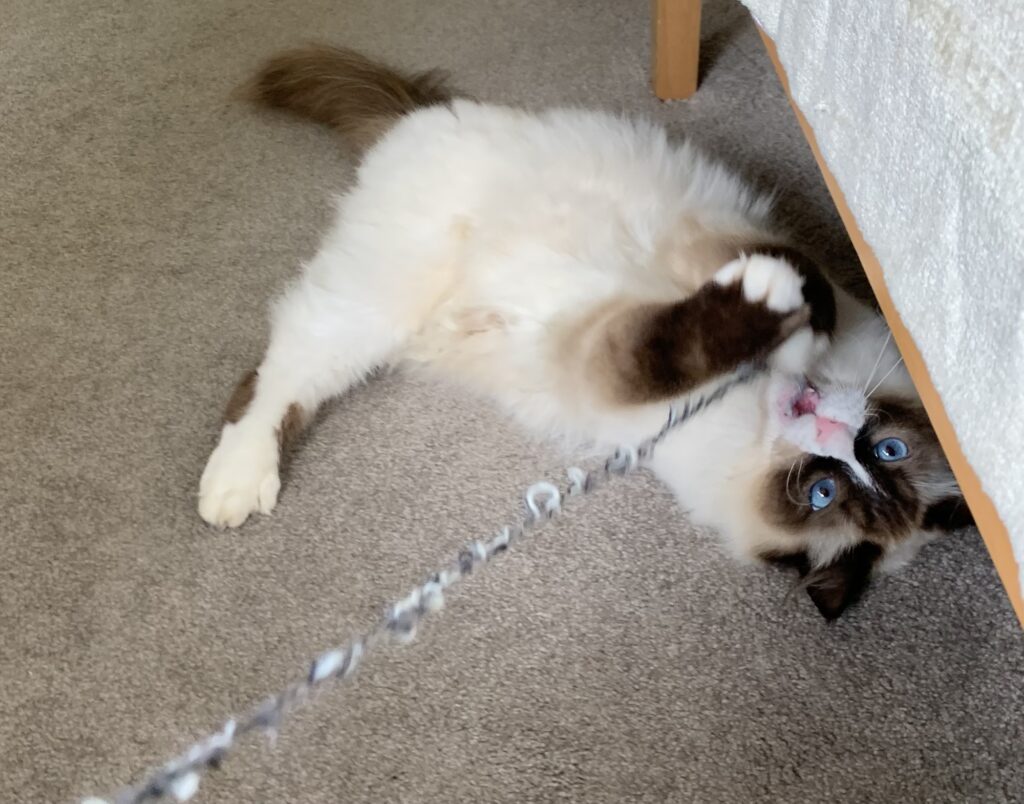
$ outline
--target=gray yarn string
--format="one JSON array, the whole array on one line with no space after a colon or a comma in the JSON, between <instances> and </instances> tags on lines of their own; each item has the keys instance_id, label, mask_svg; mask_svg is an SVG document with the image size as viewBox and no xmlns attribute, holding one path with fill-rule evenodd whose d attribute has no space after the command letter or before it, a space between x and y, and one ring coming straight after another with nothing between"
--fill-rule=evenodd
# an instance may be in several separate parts
<instances>
[{"instance_id":1,"label":"gray yarn string","mask_svg":"<svg viewBox=\"0 0 1024 804\"><path fill-rule=\"evenodd\" d=\"M331 681L346 681L352 678L367 652L386 642L407 642L414 639L418 625L430 613L442 608L445 591L501 553L527 533L560 513L564 499L592 493L614 477L629 474L651 459L657 446L671 431L761 372L761 366L747 363L707 393L670 407L668 418L658 432L634 447L619 447L598 468L588 471L575 467L567 469L568 481L563 487L544 481L533 484L525 491L526 514L519 523L505 527L489 539L469 542L446 568L434 574L403 599L390 606L380 621L372 628L343 645L323 653L311 662L305 675L235 719L228 720L220 730L200 740L139 783L123 789L112 798L83 798L80 804L137 804L169 795L178 801L189 800L197 790L203 773L219 767L239 738L255 730L274 735L287 714L310 699L314 690Z\"/></svg>"}]
</instances>

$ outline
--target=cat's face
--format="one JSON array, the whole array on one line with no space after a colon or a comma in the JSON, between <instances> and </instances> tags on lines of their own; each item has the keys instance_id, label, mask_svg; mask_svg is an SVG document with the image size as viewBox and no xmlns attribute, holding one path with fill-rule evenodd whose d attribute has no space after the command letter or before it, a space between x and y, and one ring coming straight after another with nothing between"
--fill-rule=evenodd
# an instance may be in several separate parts
<instances>
[{"instance_id":1,"label":"cat's face","mask_svg":"<svg viewBox=\"0 0 1024 804\"><path fill-rule=\"evenodd\" d=\"M910 560L922 544L942 532L971 524L969 512L907 372L881 319L871 316L842 323L830 346L798 375L775 373L750 394L759 422L743 459L745 469L734 474L745 484L744 502L725 522L744 554L799 569L803 584L823 615L832 620L861 594L875 568L891 569Z\"/></svg>"},{"instance_id":2,"label":"cat's face","mask_svg":"<svg viewBox=\"0 0 1024 804\"><path fill-rule=\"evenodd\" d=\"M767 393L770 448L760 474L760 485L751 501L765 526L754 555L762 559L791 565L800 570L812 599L825 616L832 619L859 596L876 564L899 564L909 559L921 544L939 531L967 525L970 516L934 433L917 398L894 382L887 392L867 397L861 387L824 384L820 387L786 378L774 378Z\"/></svg>"},{"instance_id":3,"label":"cat's face","mask_svg":"<svg viewBox=\"0 0 1024 804\"><path fill-rule=\"evenodd\" d=\"M714 527L740 556L791 566L800 572L801 583L825 618L835 618L862 593L875 569L892 569L911 559L921 545L942 532L971 524L970 514L906 370L881 318L862 311L842 316L835 336L796 367L792 363L732 392L656 457L656 471L671 484L696 521Z\"/></svg>"},{"instance_id":4,"label":"cat's face","mask_svg":"<svg viewBox=\"0 0 1024 804\"><path fill-rule=\"evenodd\" d=\"M775 369L748 385L734 390L655 455L654 468L673 488L695 522L711 526L742 557L785 564L800 571L802 583L823 615L832 620L860 595L875 569L891 569L911 559L922 544L941 532L970 524L970 515L903 363L882 318L842 295L832 337L799 331L770 356Z\"/></svg>"}]
</instances>

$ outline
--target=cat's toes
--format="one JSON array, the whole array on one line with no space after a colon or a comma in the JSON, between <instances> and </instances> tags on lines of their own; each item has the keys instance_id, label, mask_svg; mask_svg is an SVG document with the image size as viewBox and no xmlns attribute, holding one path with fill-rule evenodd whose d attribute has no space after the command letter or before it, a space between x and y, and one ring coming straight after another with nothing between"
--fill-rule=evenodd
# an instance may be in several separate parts
<instances>
[{"instance_id":1,"label":"cat's toes","mask_svg":"<svg viewBox=\"0 0 1024 804\"><path fill-rule=\"evenodd\" d=\"M772 353L768 362L774 370L794 374L804 374L814 359L827 346L828 336L815 333L810 325L810 311L807 306L804 291L805 278L787 262L767 255L754 255L745 259L745 269L742 277L744 298L749 302L755 303L762 302L771 311L787 317L782 322L780 344Z\"/></svg>"},{"instance_id":2,"label":"cat's toes","mask_svg":"<svg viewBox=\"0 0 1024 804\"><path fill-rule=\"evenodd\" d=\"M804 297L804 277L786 261L764 254L742 255L727 264L716 273L706 289L705 297L715 310L704 337L710 353L711 363L723 369L730 368L745 360L767 359L774 368L793 373L804 371L815 351L816 341L809 325L812 312Z\"/></svg>"},{"instance_id":3,"label":"cat's toes","mask_svg":"<svg viewBox=\"0 0 1024 804\"><path fill-rule=\"evenodd\" d=\"M278 468L279 454L276 437L272 434L256 437L241 430L238 425L225 426L220 443L211 455L200 481L198 510L201 517L210 524L219 527L239 527L253 512L270 513L275 506L280 488Z\"/></svg>"},{"instance_id":4,"label":"cat's toes","mask_svg":"<svg viewBox=\"0 0 1024 804\"><path fill-rule=\"evenodd\" d=\"M741 283L744 299L751 304L762 303L773 312L785 315L799 310L804 304L803 286L804 278L785 261L767 255L755 254L737 258L720 269L713 278L716 283L724 286Z\"/></svg>"}]
</instances>

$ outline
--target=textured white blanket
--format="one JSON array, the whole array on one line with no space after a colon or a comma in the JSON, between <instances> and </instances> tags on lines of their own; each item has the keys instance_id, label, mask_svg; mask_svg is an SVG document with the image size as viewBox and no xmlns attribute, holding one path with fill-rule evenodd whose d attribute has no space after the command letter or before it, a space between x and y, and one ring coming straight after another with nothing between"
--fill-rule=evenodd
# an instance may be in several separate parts
<instances>
[{"instance_id":1,"label":"textured white blanket","mask_svg":"<svg viewBox=\"0 0 1024 804\"><path fill-rule=\"evenodd\" d=\"M1009 531L1024 587L1024 168L1024 1L1012 0L742 0L777 46L793 95L815 131L818 143L883 271L893 301L920 350L967 457Z\"/></svg>"}]
</instances>

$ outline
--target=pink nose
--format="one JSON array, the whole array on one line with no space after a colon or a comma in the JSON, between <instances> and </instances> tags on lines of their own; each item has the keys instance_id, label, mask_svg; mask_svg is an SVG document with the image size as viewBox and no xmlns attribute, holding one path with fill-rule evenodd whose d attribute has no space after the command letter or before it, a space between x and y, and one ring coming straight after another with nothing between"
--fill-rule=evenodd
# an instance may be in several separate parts
<instances>
[{"instance_id":1,"label":"pink nose","mask_svg":"<svg viewBox=\"0 0 1024 804\"><path fill-rule=\"evenodd\" d=\"M830 444L835 444L839 439L846 440L850 440L851 433L849 427L844 423L831 419L819 416L815 418L816 426L816 439L819 444L823 446Z\"/></svg>"}]
</instances>

